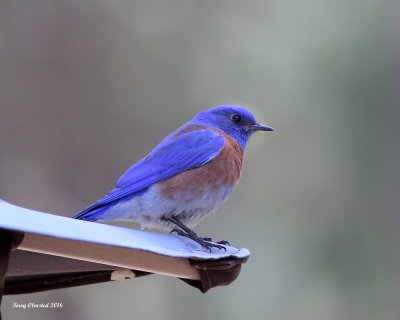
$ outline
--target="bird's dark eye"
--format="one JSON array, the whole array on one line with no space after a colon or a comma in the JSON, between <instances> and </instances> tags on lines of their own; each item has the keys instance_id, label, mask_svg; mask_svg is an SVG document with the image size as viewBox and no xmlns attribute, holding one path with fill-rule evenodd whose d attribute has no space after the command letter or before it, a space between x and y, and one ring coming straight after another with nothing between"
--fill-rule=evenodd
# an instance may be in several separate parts
<instances>
[{"instance_id":1,"label":"bird's dark eye","mask_svg":"<svg viewBox=\"0 0 400 320\"><path fill-rule=\"evenodd\" d=\"M236 123L240 123L242 119L242 118L239 114L236 114L232 115L231 119Z\"/></svg>"}]
</instances>

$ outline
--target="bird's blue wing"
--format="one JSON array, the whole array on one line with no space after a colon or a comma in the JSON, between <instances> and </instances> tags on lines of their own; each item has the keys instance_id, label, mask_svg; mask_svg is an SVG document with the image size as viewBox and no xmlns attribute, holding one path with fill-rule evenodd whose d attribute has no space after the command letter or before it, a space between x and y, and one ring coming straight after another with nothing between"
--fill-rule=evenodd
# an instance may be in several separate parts
<instances>
[{"instance_id":1,"label":"bird's blue wing","mask_svg":"<svg viewBox=\"0 0 400 320\"><path fill-rule=\"evenodd\" d=\"M131 196L147 188L153 184L171 177L188 170L202 166L217 156L223 147L224 143L224 137L217 132L203 129L193 131L180 135L176 139L172 136L165 139L146 157L130 167L116 182L115 189L98 201L85 209L74 216L74 218L86 220L85 215L99 208L121 199L127 196Z\"/></svg>"}]
</instances>

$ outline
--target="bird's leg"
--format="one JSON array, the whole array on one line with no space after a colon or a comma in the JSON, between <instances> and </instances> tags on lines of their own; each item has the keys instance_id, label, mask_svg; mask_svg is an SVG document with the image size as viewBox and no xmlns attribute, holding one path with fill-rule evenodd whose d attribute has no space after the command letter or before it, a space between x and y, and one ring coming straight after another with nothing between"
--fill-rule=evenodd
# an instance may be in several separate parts
<instances>
[{"instance_id":1,"label":"bird's leg","mask_svg":"<svg viewBox=\"0 0 400 320\"><path fill-rule=\"evenodd\" d=\"M198 243L202 246L209 250L211 253L211 248L214 247L218 249L222 249L226 251L226 249L222 244L218 244L211 242L210 241L200 237L192 230L175 217L166 217L165 219L173 223L181 229L181 230L174 229L173 231L174 231L179 235L187 237Z\"/></svg>"},{"instance_id":2,"label":"bird's leg","mask_svg":"<svg viewBox=\"0 0 400 320\"><path fill-rule=\"evenodd\" d=\"M176 228L175 228L169 233L175 233L181 236L183 236L188 237L187 233L180 229ZM207 242L212 242L212 238L208 237L199 237L203 240ZM216 243L224 245L229 245L229 242L224 240L216 242Z\"/></svg>"},{"instance_id":3,"label":"bird's leg","mask_svg":"<svg viewBox=\"0 0 400 320\"><path fill-rule=\"evenodd\" d=\"M173 229L169 232L172 233L176 233L178 235L183 236L187 236L187 235L183 230L176 228Z\"/></svg>"},{"instance_id":4,"label":"bird's leg","mask_svg":"<svg viewBox=\"0 0 400 320\"><path fill-rule=\"evenodd\" d=\"M171 232L171 233L175 233L181 236L185 236L188 237L188 234L180 229L176 228L174 228ZM231 246L229 242L225 240L221 240L216 242L218 244ZM211 237L201 237L199 238L207 242L213 242ZM197 236L197 234L195 233L190 229L178 220L181 224L185 226L185 228Z\"/></svg>"}]
</instances>

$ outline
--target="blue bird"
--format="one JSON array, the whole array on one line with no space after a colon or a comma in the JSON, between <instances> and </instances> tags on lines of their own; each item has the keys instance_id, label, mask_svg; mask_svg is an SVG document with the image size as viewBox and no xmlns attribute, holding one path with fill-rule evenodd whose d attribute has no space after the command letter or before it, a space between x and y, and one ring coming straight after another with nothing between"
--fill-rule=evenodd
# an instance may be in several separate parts
<instances>
[{"instance_id":1,"label":"blue bird","mask_svg":"<svg viewBox=\"0 0 400 320\"><path fill-rule=\"evenodd\" d=\"M252 113L241 106L231 105L224 105L208 109L198 114L191 120L166 137L144 158L131 166L117 181L113 190L93 204L76 214L73 218L89 221L134 221L139 223L142 228L153 228L165 231L174 231L179 234L190 238L209 250L213 247L220 249L225 249L222 244L227 244L226 240L216 244L209 238L201 238L191 229L203 219L216 210L231 194L240 177L241 173L244 153L248 139L256 131L274 131L271 127L257 123Z\"/></svg>"}]
</instances>

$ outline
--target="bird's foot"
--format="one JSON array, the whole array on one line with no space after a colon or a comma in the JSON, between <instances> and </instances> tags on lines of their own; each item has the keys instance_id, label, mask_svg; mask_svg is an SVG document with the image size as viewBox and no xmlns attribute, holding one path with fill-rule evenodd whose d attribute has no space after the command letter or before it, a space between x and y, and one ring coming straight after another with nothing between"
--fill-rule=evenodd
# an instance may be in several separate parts
<instances>
[{"instance_id":1,"label":"bird's foot","mask_svg":"<svg viewBox=\"0 0 400 320\"><path fill-rule=\"evenodd\" d=\"M227 245L230 246L230 243L229 242L225 240L220 240L222 241L216 241L215 243L223 245ZM208 237L203 237L200 239L204 239L202 240L209 242L213 242L212 238Z\"/></svg>"},{"instance_id":2,"label":"bird's foot","mask_svg":"<svg viewBox=\"0 0 400 320\"><path fill-rule=\"evenodd\" d=\"M226 251L226 249L224 245L229 244L227 241L221 241L216 243L212 242L212 239L208 237L200 237L194 232L193 231L189 233L179 229L173 229L170 233L175 233L181 236L187 237L196 242L211 252L213 247L214 248L221 249L225 251Z\"/></svg>"},{"instance_id":3,"label":"bird's foot","mask_svg":"<svg viewBox=\"0 0 400 320\"><path fill-rule=\"evenodd\" d=\"M231 246L230 245L230 243L226 240L223 240L215 242L218 244Z\"/></svg>"}]
</instances>

